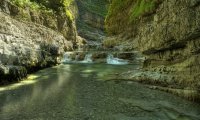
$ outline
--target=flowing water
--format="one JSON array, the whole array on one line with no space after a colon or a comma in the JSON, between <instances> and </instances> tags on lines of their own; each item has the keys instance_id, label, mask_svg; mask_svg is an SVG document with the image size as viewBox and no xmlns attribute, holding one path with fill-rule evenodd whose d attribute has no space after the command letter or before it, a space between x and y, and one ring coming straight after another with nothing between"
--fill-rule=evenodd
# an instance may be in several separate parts
<instances>
[{"instance_id":1,"label":"flowing water","mask_svg":"<svg viewBox=\"0 0 200 120\"><path fill-rule=\"evenodd\" d=\"M107 59L107 64L119 65L123 65L128 64L128 61L122 59L116 58L111 54L108 54Z\"/></svg>"},{"instance_id":2,"label":"flowing water","mask_svg":"<svg viewBox=\"0 0 200 120\"><path fill-rule=\"evenodd\" d=\"M94 53L90 52L86 54L85 55L84 60L80 61L79 58L80 57L79 53L76 53L74 60L72 54L72 52L66 52L63 56L63 58L61 62L64 63L93 63L93 62L92 58L93 54ZM108 54L107 55L107 59L106 57L104 58L107 64L116 65L124 65L129 64L128 60L126 60L115 57L114 56L114 55L110 53Z\"/></svg>"},{"instance_id":3,"label":"flowing water","mask_svg":"<svg viewBox=\"0 0 200 120\"><path fill-rule=\"evenodd\" d=\"M113 79L117 78L118 73L136 68L138 66L132 65L117 66L104 64L66 64L42 70L29 76L28 79L18 83L0 88L0 120L73 120L200 120L200 105L180 98L164 92L149 89L140 84L128 81L121 82L117 81L113 81Z\"/></svg>"},{"instance_id":4,"label":"flowing water","mask_svg":"<svg viewBox=\"0 0 200 120\"><path fill-rule=\"evenodd\" d=\"M80 61L78 60L79 58L79 54L76 54L75 59L71 58L73 56L70 54L74 54L72 53L66 52L63 56L63 58L61 62L64 63L93 63L92 57L92 53L89 53L85 55L84 60Z\"/></svg>"},{"instance_id":5,"label":"flowing water","mask_svg":"<svg viewBox=\"0 0 200 120\"><path fill-rule=\"evenodd\" d=\"M62 62L67 62L65 63L70 62L73 60L69 57L71 56L66 52L67 53L64 53Z\"/></svg>"},{"instance_id":6,"label":"flowing water","mask_svg":"<svg viewBox=\"0 0 200 120\"><path fill-rule=\"evenodd\" d=\"M92 59L92 54L90 53L88 54L86 54L84 60L80 62L83 63L92 63L93 62Z\"/></svg>"}]
</instances>

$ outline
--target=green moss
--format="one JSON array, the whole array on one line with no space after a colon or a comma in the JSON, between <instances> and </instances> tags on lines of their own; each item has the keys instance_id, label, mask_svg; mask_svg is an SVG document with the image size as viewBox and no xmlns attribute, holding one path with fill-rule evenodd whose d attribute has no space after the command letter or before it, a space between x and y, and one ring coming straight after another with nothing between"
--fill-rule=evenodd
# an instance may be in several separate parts
<instances>
[{"instance_id":1,"label":"green moss","mask_svg":"<svg viewBox=\"0 0 200 120\"><path fill-rule=\"evenodd\" d=\"M70 10L66 10L66 16L68 16L68 18L72 21L74 18Z\"/></svg>"},{"instance_id":2,"label":"green moss","mask_svg":"<svg viewBox=\"0 0 200 120\"><path fill-rule=\"evenodd\" d=\"M142 15L147 12L152 11L155 7L156 1L158 0L113 0L111 4L110 5L107 17L108 18L112 16L114 16L120 12L124 11L124 9L128 9L130 8L129 15L128 15L130 20L132 21L135 18L140 16L141 15ZM131 7L129 7L130 5Z\"/></svg>"},{"instance_id":3,"label":"green moss","mask_svg":"<svg viewBox=\"0 0 200 120\"><path fill-rule=\"evenodd\" d=\"M55 12L61 12L59 11L65 12L67 17L71 20L73 20L73 16L71 10L69 8L71 4L74 0L11 0L12 3L20 7L21 8L27 8L27 7L31 9L32 10L37 11L41 11L42 13L53 14Z\"/></svg>"},{"instance_id":4,"label":"green moss","mask_svg":"<svg viewBox=\"0 0 200 120\"><path fill-rule=\"evenodd\" d=\"M11 0L11 2L18 6L22 8L29 7L32 9L40 9L38 8L42 7L35 2L31 2L30 0Z\"/></svg>"},{"instance_id":5,"label":"green moss","mask_svg":"<svg viewBox=\"0 0 200 120\"><path fill-rule=\"evenodd\" d=\"M62 2L65 7L69 7L74 0L63 0Z\"/></svg>"},{"instance_id":6,"label":"green moss","mask_svg":"<svg viewBox=\"0 0 200 120\"><path fill-rule=\"evenodd\" d=\"M140 17L144 17L146 15L153 13L157 6L160 0L112 0L110 5L109 8L108 13L105 20L106 31L110 34L117 34L121 32L125 29L125 26L127 26L131 24Z\"/></svg>"},{"instance_id":7,"label":"green moss","mask_svg":"<svg viewBox=\"0 0 200 120\"><path fill-rule=\"evenodd\" d=\"M73 1L74 3L74 0L73 0L62 0L62 4L64 5L64 10L66 14L67 17L68 15L68 18L72 21L74 18L72 14L72 12L69 8Z\"/></svg>"},{"instance_id":8,"label":"green moss","mask_svg":"<svg viewBox=\"0 0 200 120\"><path fill-rule=\"evenodd\" d=\"M144 13L150 12L155 8L156 0L147 0L149 1L145 0L137 0L137 1L133 6L130 11L130 20L133 21L133 20L141 15L146 14Z\"/></svg>"}]
</instances>

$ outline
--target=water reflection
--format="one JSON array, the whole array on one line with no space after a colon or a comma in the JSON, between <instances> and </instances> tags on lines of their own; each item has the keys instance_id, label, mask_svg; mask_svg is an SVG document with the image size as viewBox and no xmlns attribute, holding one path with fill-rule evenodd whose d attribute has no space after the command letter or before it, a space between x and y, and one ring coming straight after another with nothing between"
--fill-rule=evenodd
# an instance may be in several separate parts
<instances>
[{"instance_id":1,"label":"water reflection","mask_svg":"<svg viewBox=\"0 0 200 120\"><path fill-rule=\"evenodd\" d=\"M133 83L132 84L126 83L116 83L112 81L108 82L103 82L102 80L115 78L117 73L127 70L134 69L136 66L127 65L123 66L116 66L101 64L66 64L42 70L28 77L28 79L19 83L20 85L15 84L5 87L1 87L0 96L0 116L1 120L9 120L36 119L47 120L45 119L55 120L78 119L76 120L88 119L97 120L95 119L110 120L145 120L149 119L156 120L162 119L163 120L179 120L198 120L200 117L200 105L193 103L163 92L150 90L139 84ZM10 87L15 86L17 87Z\"/></svg>"}]
</instances>

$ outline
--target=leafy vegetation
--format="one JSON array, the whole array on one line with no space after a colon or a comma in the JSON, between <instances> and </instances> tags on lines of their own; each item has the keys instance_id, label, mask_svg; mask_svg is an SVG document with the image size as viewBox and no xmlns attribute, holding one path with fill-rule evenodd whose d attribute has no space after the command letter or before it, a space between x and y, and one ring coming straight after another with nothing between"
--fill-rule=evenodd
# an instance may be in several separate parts
<instances>
[{"instance_id":1,"label":"leafy vegetation","mask_svg":"<svg viewBox=\"0 0 200 120\"><path fill-rule=\"evenodd\" d=\"M63 0L63 3L65 7L66 15L69 16L69 17L72 21L73 17L73 16L70 10L68 9L67 9L71 4L74 0Z\"/></svg>"},{"instance_id":2,"label":"leafy vegetation","mask_svg":"<svg viewBox=\"0 0 200 120\"><path fill-rule=\"evenodd\" d=\"M38 11L42 10L44 13L44 11L47 12L52 12L50 13L64 11L71 21L72 19L73 21L73 16L70 9L69 8L69 7L72 3L74 0L11 0L12 3L22 8L24 8L28 7L33 10L38 10Z\"/></svg>"},{"instance_id":3,"label":"leafy vegetation","mask_svg":"<svg viewBox=\"0 0 200 120\"><path fill-rule=\"evenodd\" d=\"M11 0L11 2L18 6L23 8L28 7L30 7L32 9L39 9L43 6L41 6L35 2L31 2L30 0Z\"/></svg>"}]
</instances>

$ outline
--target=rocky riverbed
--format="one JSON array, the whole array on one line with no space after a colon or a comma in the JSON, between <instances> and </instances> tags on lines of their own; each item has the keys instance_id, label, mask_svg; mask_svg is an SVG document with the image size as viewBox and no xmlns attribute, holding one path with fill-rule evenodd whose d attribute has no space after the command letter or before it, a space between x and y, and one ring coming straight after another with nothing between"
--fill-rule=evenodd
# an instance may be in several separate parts
<instances>
[{"instance_id":1,"label":"rocky riverbed","mask_svg":"<svg viewBox=\"0 0 200 120\"><path fill-rule=\"evenodd\" d=\"M130 81L116 81L116 73L118 73L135 69L138 66L130 65L125 65L121 66L101 64L66 64L42 70L29 76L26 80L19 83L3 87L0 87L0 116L1 120L15 120L30 119L67 120L65 119L72 120L123 120L168 120L199 120L200 116L200 105L195 103L190 102L165 92L154 90L147 88L143 85Z\"/></svg>"}]
</instances>

